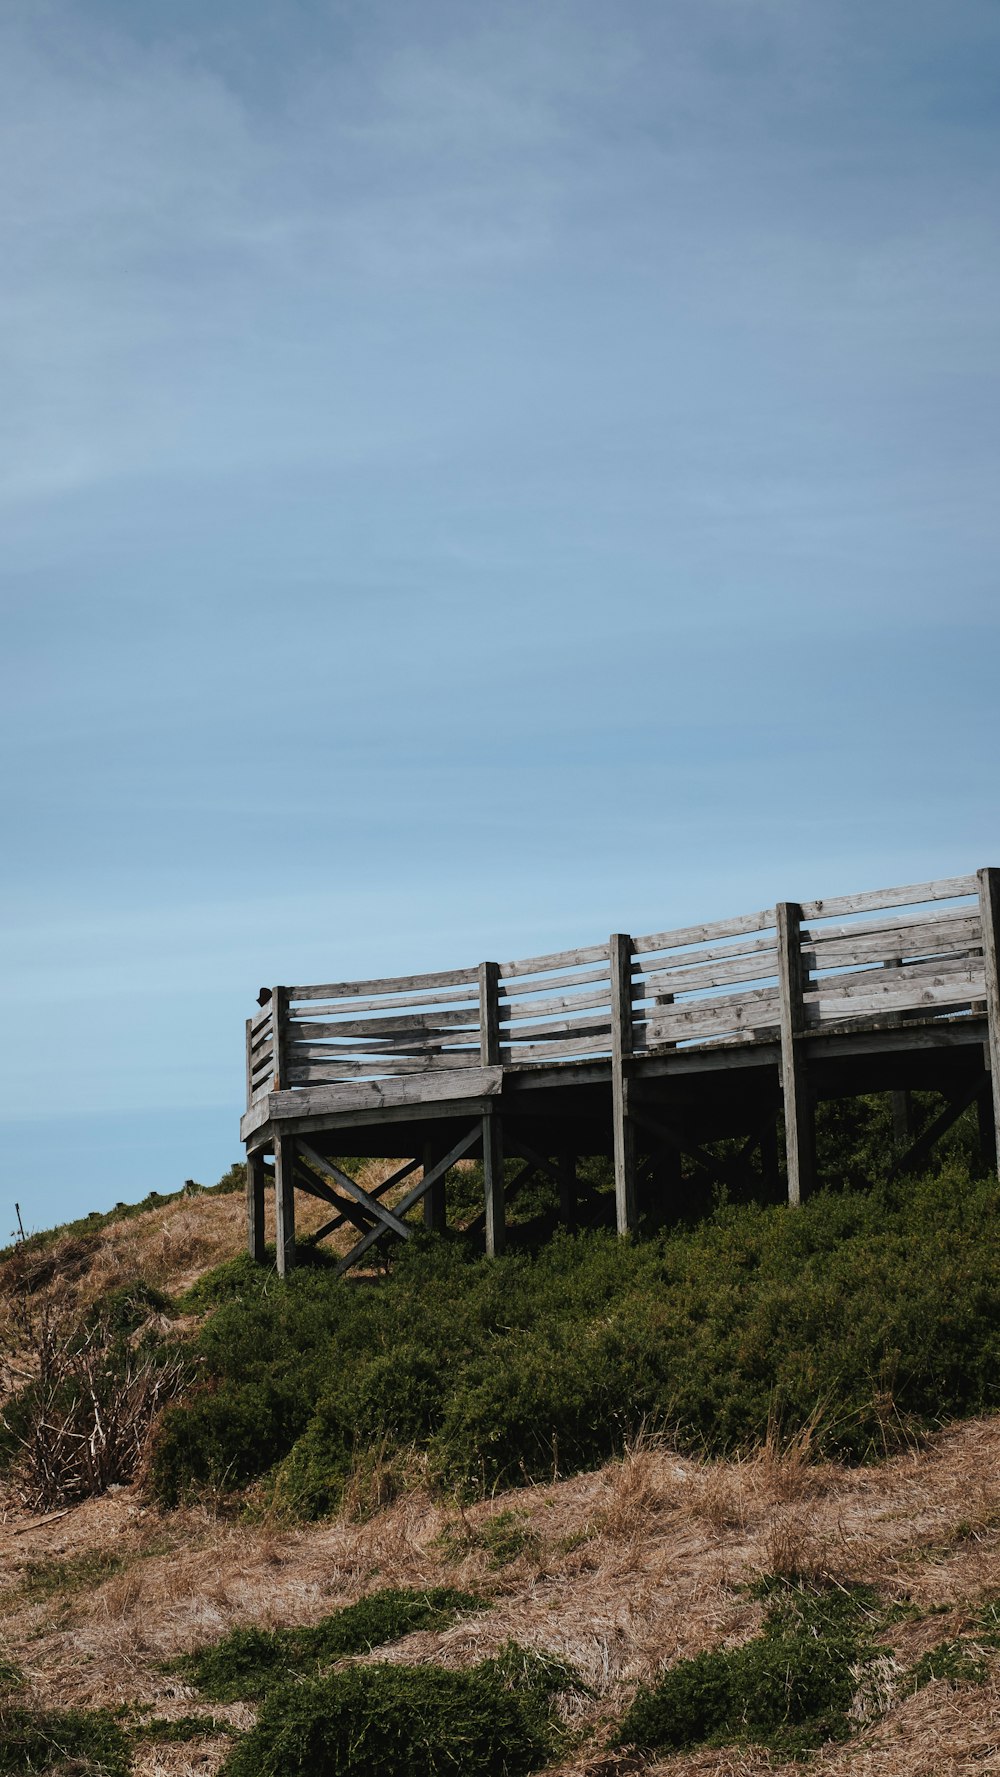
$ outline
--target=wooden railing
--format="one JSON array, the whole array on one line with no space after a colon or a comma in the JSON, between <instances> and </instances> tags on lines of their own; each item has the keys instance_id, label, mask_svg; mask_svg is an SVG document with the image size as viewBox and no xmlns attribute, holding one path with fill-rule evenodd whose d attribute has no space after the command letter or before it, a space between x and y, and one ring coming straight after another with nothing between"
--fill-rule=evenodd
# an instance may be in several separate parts
<instances>
[{"instance_id":1,"label":"wooden railing","mask_svg":"<svg viewBox=\"0 0 1000 1777\"><path fill-rule=\"evenodd\" d=\"M251 1105L273 1090L497 1064L519 1067L617 1054L649 1054L680 1047L774 1040L786 1031L842 1030L905 1014L939 1020L968 1014L988 997L989 965L984 959L984 908L988 951L995 941L997 871L975 875L772 908L727 920L639 937L617 934L604 944L510 962L408 977L264 989L257 1017L247 1021L247 1095Z\"/></svg>"}]
</instances>

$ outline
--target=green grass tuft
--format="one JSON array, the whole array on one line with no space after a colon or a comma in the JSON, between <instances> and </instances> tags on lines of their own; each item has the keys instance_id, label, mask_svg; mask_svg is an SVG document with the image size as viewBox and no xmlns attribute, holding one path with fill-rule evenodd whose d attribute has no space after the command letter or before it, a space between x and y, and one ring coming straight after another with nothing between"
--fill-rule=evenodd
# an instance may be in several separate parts
<instances>
[{"instance_id":1,"label":"green grass tuft","mask_svg":"<svg viewBox=\"0 0 1000 1777\"><path fill-rule=\"evenodd\" d=\"M129 1777L132 1767L130 1740L112 1716L104 1710L36 1710L25 1708L0 1709L0 1773L10 1777L32 1777L36 1774L73 1773L77 1777Z\"/></svg>"},{"instance_id":2,"label":"green grass tuft","mask_svg":"<svg viewBox=\"0 0 1000 1777\"><path fill-rule=\"evenodd\" d=\"M510 1646L498 1657L466 1671L382 1664L351 1667L324 1678L282 1688L264 1700L257 1726L230 1752L221 1777L412 1777L522 1777L544 1765L561 1744L551 1717L550 1698L573 1679L566 1668Z\"/></svg>"},{"instance_id":3,"label":"green grass tuft","mask_svg":"<svg viewBox=\"0 0 1000 1777\"><path fill-rule=\"evenodd\" d=\"M618 1744L672 1751L745 1742L761 1743L792 1757L849 1733L849 1709L865 1663L874 1656L870 1639L871 1597L861 1589L820 1591L779 1583L771 1587L762 1635L736 1648L703 1653L671 1667L656 1686L642 1688L620 1726Z\"/></svg>"},{"instance_id":4,"label":"green grass tuft","mask_svg":"<svg viewBox=\"0 0 1000 1777\"><path fill-rule=\"evenodd\" d=\"M450 1625L460 1613L484 1608L484 1599L445 1587L420 1590L386 1588L373 1593L310 1626L285 1630L266 1630L253 1627L233 1630L221 1639L174 1662L171 1668L215 1701L254 1700L293 1678L312 1677L335 1661L391 1643L416 1630L440 1630Z\"/></svg>"}]
</instances>

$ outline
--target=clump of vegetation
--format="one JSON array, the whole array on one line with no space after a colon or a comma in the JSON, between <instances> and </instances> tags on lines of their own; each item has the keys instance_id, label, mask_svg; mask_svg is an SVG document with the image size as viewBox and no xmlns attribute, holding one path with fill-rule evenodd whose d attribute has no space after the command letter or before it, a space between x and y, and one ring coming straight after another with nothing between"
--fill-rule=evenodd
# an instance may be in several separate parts
<instances>
[{"instance_id":1,"label":"clump of vegetation","mask_svg":"<svg viewBox=\"0 0 1000 1777\"><path fill-rule=\"evenodd\" d=\"M102 1710L46 1710L0 1706L0 1772L11 1777L30 1777L34 1774L79 1772L91 1777L129 1777L132 1767L130 1740L109 1712Z\"/></svg>"},{"instance_id":2,"label":"clump of vegetation","mask_svg":"<svg viewBox=\"0 0 1000 1777\"><path fill-rule=\"evenodd\" d=\"M223 1777L384 1777L387 1772L407 1773L407 1777L499 1777L523 1777L544 1765L558 1748L561 1738L551 1708L553 1694L574 1684L573 1675L562 1665L509 1645L499 1657L462 1672L437 1667L378 1664L344 1669L328 1677L284 1687L265 1699L256 1727L232 1750L223 1768Z\"/></svg>"},{"instance_id":3,"label":"clump of vegetation","mask_svg":"<svg viewBox=\"0 0 1000 1777\"><path fill-rule=\"evenodd\" d=\"M203 1738L232 1737L238 1732L229 1722L211 1715L197 1715L190 1714L174 1718L149 1717L136 1732L136 1740L157 1743L186 1743Z\"/></svg>"},{"instance_id":4,"label":"clump of vegetation","mask_svg":"<svg viewBox=\"0 0 1000 1777\"><path fill-rule=\"evenodd\" d=\"M720 1204L709 1217L632 1246L599 1232L559 1235L537 1251L482 1262L457 1239L411 1241L378 1289L351 1287L322 1269L302 1270L278 1287L271 1271L237 1259L204 1278L192 1297L212 1309L195 1342L202 1384L162 1417L151 1464L153 1493L167 1507L206 1488L236 1491L268 1474L275 1499L293 1513L313 1518L336 1510L358 1462L417 1454L428 1477L469 1497L599 1464L620 1452L641 1427L665 1429L683 1450L725 1456L811 1424L816 1453L854 1461L883 1455L943 1420L993 1409L1000 1398L1000 1283L982 1230L997 1224L998 1184L952 1158L939 1174L870 1189L822 1192L792 1214L782 1207Z\"/></svg>"},{"instance_id":5,"label":"clump of vegetation","mask_svg":"<svg viewBox=\"0 0 1000 1777\"><path fill-rule=\"evenodd\" d=\"M438 1540L444 1556L457 1561L474 1549L486 1553L490 1568L500 1569L526 1553L531 1553L538 1549L538 1539L532 1528L529 1513L515 1508L504 1508L474 1525L464 1521L446 1526Z\"/></svg>"},{"instance_id":6,"label":"clump of vegetation","mask_svg":"<svg viewBox=\"0 0 1000 1777\"><path fill-rule=\"evenodd\" d=\"M914 1691L935 1680L943 1681L953 1688L963 1684L982 1684L988 1676L988 1666L981 1649L965 1638L960 1637L943 1641L920 1657L908 1673L907 1690Z\"/></svg>"},{"instance_id":7,"label":"clump of vegetation","mask_svg":"<svg viewBox=\"0 0 1000 1777\"><path fill-rule=\"evenodd\" d=\"M58 1595L95 1587L122 1569L127 1557L110 1549L94 1549L73 1557L41 1556L29 1560L21 1570L18 1588L24 1597L34 1602Z\"/></svg>"},{"instance_id":8,"label":"clump of vegetation","mask_svg":"<svg viewBox=\"0 0 1000 1777\"><path fill-rule=\"evenodd\" d=\"M485 1600L451 1588L412 1589L387 1588L377 1591L309 1626L283 1630L266 1630L251 1626L231 1631L214 1643L178 1659L171 1667L213 1700L223 1702L257 1699L291 1678L311 1677L339 1659L391 1643L416 1630L440 1630L450 1625L459 1613L483 1608Z\"/></svg>"},{"instance_id":9,"label":"clump of vegetation","mask_svg":"<svg viewBox=\"0 0 1000 1777\"><path fill-rule=\"evenodd\" d=\"M871 1641L871 1597L860 1589L813 1590L780 1582L772 1590L761 1635L736 1648L706 1652L671 1666L657 1685L641 1690L620 1726L619 1743L647 1749L678 1751L698 1746L756 1742L794 1757L827 1741L843 1738L850 1730L849 1710L865 1663L875 1656Z\"/></svg>"},{"instance_id":10,"label":"clump of vegetation","mask_svg":"<svg viewBox=\"0 0 1000 1777\"><path fill-rule=\"evenodd\" d=\"M159 1411L179 1393L187 1374L187 1360L155 1333L138 1341L133 1335L146 1317L154 1293L142 1286L112 1293L107 1302L79 1317L73 1310L45 1301L37 1307L25 1296L19 1304L21 1342L37 1358L38 1374L5 1404L0 1420L0 1468L7 1470L22 1504L37 1511L68 1505L133 1479L142 1457L149 1427Z\"/></svg>"}]
</instances>

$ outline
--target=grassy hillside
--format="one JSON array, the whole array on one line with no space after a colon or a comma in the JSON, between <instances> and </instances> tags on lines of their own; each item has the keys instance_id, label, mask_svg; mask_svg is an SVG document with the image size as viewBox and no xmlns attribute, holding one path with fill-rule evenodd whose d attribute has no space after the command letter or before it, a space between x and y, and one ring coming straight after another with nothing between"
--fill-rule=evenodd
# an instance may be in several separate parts
<instances>
[{"instance_id":1,"label":"grassy hillside","mask_svg":"<svg viewBox=\"0 0 1000 1777\"><path fill-rule=\"evenodd\" d=\"M415 1239L382 1275L337 1281L319 1253L286 1283L243 1258L239 1168L214 1188L147 1202L40 1237L0 1256L0 1301L6 1348L1 1463L0 1770L126 1773L433 1772L791 1771L932 1772L982 1768L999 1736L1000 1441L1000 1274L996 1263L999 1193L961 1129L927 1178L886 1183L885 1107L875 1102L848 1123L836 1112L823 1129L828 1189L797 1211L729 1203L631 1246L596 1228L484 1262L460 1232L479 1184L471 1168L459 1175L448 1236ZM522 1223L552 1221L544 1188L519 1206Z\"/></svg>"}]
</instances>

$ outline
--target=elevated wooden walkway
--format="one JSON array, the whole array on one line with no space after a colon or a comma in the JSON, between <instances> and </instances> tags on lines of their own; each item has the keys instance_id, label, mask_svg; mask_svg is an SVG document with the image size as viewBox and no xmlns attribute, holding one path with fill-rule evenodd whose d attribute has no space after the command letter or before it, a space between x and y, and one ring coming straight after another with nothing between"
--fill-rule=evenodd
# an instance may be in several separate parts
<instances>
[{"instance_id":1,"label":"elevated wooden walkway","mask_svg":"<svg viewBox=\"0 0 1000 1777\"><path fill-rule=\"evenodd\" d=\"M775 907L708 924L636 937L618 933L602 944L545 956L399 978L265 988L246 1027L247 1110L240 1126L248 1157L248 1234L251 1253L262 1258L267 1155L273 1155L279 1272L294 1264L296 1188L328 1201L332 1215L319 1237L352 1223L359 1237L340 1268L352 1266L379 1241L411 1237L407 1213L420 1201L427 1227L444 1226L446 1174L463 1156L483 1159L482 1225L487 1253L502 1250L506 1198L539 1171L557 1182L566 1219L575 1214L578 1158L598 1154L614 1158L616 1226L622 1235L677 1212L685 1169L800 1199L815 1179L813 1105L820 1099L891 1090L898 1135L909 1135L909 1092L939 1090L945 1107L913 1145L906 1161L914 1167L960 1112L978 1102L982 1140L995 1158L1000 1117L1000 869L985 868L971 876ZM402 1164L375 1194L366 1192L334 1162L333 1156L399 1158ZM705 1145L735 1137L724 1162ZM504 1156L524 1162L505 1187Z\"/></svg>"}]
</instances>

